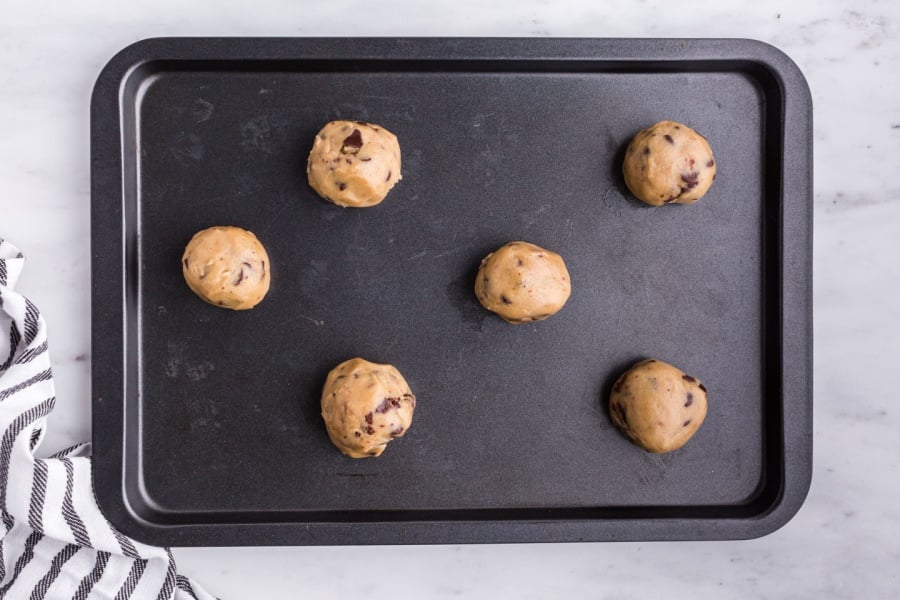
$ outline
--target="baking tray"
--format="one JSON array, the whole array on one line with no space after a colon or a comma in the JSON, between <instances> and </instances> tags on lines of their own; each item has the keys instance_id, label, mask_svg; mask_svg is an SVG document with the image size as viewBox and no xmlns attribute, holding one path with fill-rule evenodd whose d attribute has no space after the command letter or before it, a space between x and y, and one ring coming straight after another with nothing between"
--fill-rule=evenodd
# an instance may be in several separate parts
<instances>
[{"instance_id":1,"label":"baking tray","mask_svg":"<svg viewBox=\"0 0 900 600\"><path fill-rule=\"evenodd\" d=\"M96 83L91 106L94 486L100 506L117 528L145 542L168 545L350 544L722 539L762 536L788 521L805 499L811 475L811 99L803 75L785 55L768 45L748 40L632 39L193 39L150 39L128 47L110 61ZM398 366L419 399L413 427L378 459L349 460L330 445L319 415L319 393L329 368L356 355ZM679 452L651 456L630 443L610 423L605 399L617 374L644 356L661 358L702 379L709 390L709 416L695 438ZM305 160L316 131L332 118L378 122L398 135L403 153L403 179L380 206L363 210L342 209L320 200L305 182ZM663 118L685 122L708 136L718 163L718 179L707 196L693 206L644 207L626 192L620 173L623 150L633 133ZM486 252L518 238L558 251L568 263L574 293L562 312L543 322L513 327L481 308L471 290L477 265ZM181 279L180 255L194 231L223 223L255 231L272 260L272 289L263 303L250 312L223 311L197 300Z\"/></svg>"}]
</instances>

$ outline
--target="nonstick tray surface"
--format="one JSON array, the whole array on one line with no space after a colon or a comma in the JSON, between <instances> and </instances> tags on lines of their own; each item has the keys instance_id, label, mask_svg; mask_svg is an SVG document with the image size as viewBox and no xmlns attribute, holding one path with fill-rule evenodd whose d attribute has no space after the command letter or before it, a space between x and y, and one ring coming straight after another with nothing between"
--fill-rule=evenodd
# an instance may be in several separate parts
<instances>
[{"instance_id":1,"label":"nonstick tray surface","mask_svg":"<svg viewBox=\"0 0 900 600\"><path fill-rule=\"evenodd\" d=\"M773 47L747 40L607 39L188 39L143 40L115 56L98 78L92 102L93 406L95 490L103 511L122 531L150 543L174 545L358 544L751 538L784 524L800 508L809 486L812 448L811 329L811 100L805 81L793 62ZM378 459L349 460L329 444L319 412L320 390L329 369L354 355L398 366L419 399L413 426ZM709 392L709 415L694 439L677 452L652 456L632 444L611 425L606 406L610 386L623 369L646 356L665 360L702 379ZM398 136L403 154L403 177L381 206L344 210L319 199L306 182L305 161L317 129L333 118L380 123ZM624 148L637 131L664 118L687 123L709 138L719 171L710 193L693 206L646 207L629 194L620 175ZM545 321L513 327L479 306L472 289L479 259L505 242L522 239L561 253L568 264L574 291L563 311ZM195 231L214 225L236 225L255 232L272 257L272 289L252 311L221 310L197 299L181 279L180 254Z\"/></svg>"}]
</instances>

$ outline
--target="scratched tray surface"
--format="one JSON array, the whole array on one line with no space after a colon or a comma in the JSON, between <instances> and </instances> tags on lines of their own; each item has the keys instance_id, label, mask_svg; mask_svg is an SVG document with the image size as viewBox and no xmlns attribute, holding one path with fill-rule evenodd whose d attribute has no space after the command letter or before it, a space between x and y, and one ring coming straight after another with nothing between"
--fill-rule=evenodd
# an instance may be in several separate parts
<instances>
[{"instance_id":1,"label":"scratched tray surface","mask_svg":"<svg viewBox=\"0 0 900 600\"><path fill-rule=\"evenodd\" d=\"M791 516L805 495L809 468L808 311L808 172L781 175L788 145L809 160L808 114L793 114L788 140L782 110L808 109L806 91L778 85L769 67L733 60L665 59L665 44L544 40L535 48L522 42L373 41L364 49L345 40L242 41L154 40L125 50L100 79L94 101L95 334L116 340L94 358L98 498L114 522L140 538L169 544L348 543L748 537L769 531ZM412 428L377 460L348 460L330 444L318 412L324 375L338 362L357 355L398 366L419 398ZM688 445L673 454L649 455L627 441L611 424L605 402L612 380L632 362L652 355L702 379L710 392L707 421ZM342 209L320 200L306 183L305 160L316 131L333 118L378 122L399 136L404 177L378 208ZM708 195L693 207L647 208L629 196L619 173L624 146L637 130L665 118L689 124L709 137L719 176ZM471 289L480 258L505 242L524 239L561 253L571 273L573 293L563 311L543 322L513 327L480 307ZM197 300L182 279L179 261L186 242L200 228L225 224L245 227L257 235L271 255L272 289L259 307L242 313L218 309ZM782 56L759 44L699 42L694 52ZM120 131L106 131L104 83L122 82ZM801 296L796 330L784 331L783 300L795 286ZM122 171L124 194L108 189L100 161ZM104 287L95 274L107 264L123 277ZM650 53L657 63L620 63L613 58ZM787 336L796 338L801 355L783 356ZM103 143L114 138L124 149L117 160ZM108 314L122 316L124 332L109 324ZM786 249L785 230L802 240ZM123 65L144 63L123 77ZM786 487L793 505L781 509ZM801 196L784 197L792 185Z\"/></svg>"}]
</instances>

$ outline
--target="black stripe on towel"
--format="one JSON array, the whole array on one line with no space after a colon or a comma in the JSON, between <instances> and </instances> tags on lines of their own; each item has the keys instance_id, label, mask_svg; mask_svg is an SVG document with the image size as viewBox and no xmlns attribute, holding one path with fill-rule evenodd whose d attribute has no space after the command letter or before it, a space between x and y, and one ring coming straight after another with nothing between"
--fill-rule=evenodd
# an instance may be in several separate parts
<instances>
[{"instance_id":1,"label":"black stripe on towel","mask_svg":"<svg viewBox=\"0 0 900 600\"><path fill-rule=\"evenodd\" d=\"M30 451L34 451L40 438L42 433L42 429L40 427L36 427L32 432L30 437L29 446Z\"/></svg>"},{"instance_id":2,"label":"black stripe on towel","mask_svg":"<svg viewBox=\"0 0 900 600\"><path fill-rule=\"evenodd\" d=\"M65 493L62 506L62 512L65 520L72 532L77 543L82 546L91 547L91 542L84 524L77 512L75 511L72 498L73 490L74 468L71 459L66 458L60 459L64 466L66 471L66 484Z\"/></svg>"},{"instance_id":3,"label":"black stripe on towel","mask_svg":"<svg viewBox=\"0 0 900 600\"><path fill-rule=\"evenodd\" d=\"M48 347L47 341L46 340L36 347L29 349L22 353L19 357L15 359L15 364L19 365L27 363L47 351Z\"/></svg>"},{"instance_id":4,"label":"black stripe on towel","mask_svg":"<svg viewBox=\"0 0 900 600\"><path fill-rule=\"evenodd\" d=\"M46 493L48 468L46 464L43 460L36 460L32 485L32 492L30 500L28 522L30 528L36 531L43 532L42 519L42 514Z\"/></svg>"},{"instance_id":5,"label":"black stripe on towel","mask_svg":"<svg viewBox=\"0 0 900 600\"><path fill-rule=\"evenodd\" d=\"M87 600L94 586L102 577L110 556L108 552L98 551L92 571L83 578L72 600Z\"/></svg>"},{"instance_id":6,"label":"black stripe on towel","mask_svg":"<svg viewBox=\"0 0 900 600\"><path fill-rule=\"evenodd\" d=\"M37 335L38 331L38 326L39 312L36 306L31 301L26 298L26 310L24 324L24 337L26 345L30 345Z\"/></svg>"},{"instance_id":7,"label":"black stripe on towel","mask_svg":"<svg viewBox=\"0 0 900 600\"><path fill-rule=\"evenodd\" d=\"M110 529L112 533L117 540L125 556L136 559L141 557L140 556L137 550L130 540L110 525Z\"/></svg>"},{"instance_id":8,"label":"black stripe on towel","mask_svg":"<svg viewBox=\"0 0 900 600\"><path fill-rule=\"evenodd\" d=\"M196 594L193 590L187 577L181 575L177 575L176 578L178 588L186 593L195 600L198 600Z\"/></svg>"},{"instance_id":9,"label":"black stripe on towel","mask_svg":"<svg viewBox=\"0 0 900 600\"><path fill-rule=\"evenodd\" d=\"M0 390L0 401L2 401L13 394L33 385L40 382L52 379L52 373L50 368L49 368L33 376L27 380L4 390Z\"/></svg>"},{"instance_id":10,"label":"black stripe on towel","mask_svg":"<svg viewBox=\"0 0 900 600\"><path fill-rule=\"evenodd\" d=\"M0 590L0 598L6 598L6 594L9 589L15 582L21 572L34 556L34 547L43 537L39 532L32 532L26 540L22 553L17 560L15 564L12 576L6 584Z\"/></svg>"},{"instance_id":11,"label":"black stripe on towel","mask_svg":"<svg viewBox=\"0 0 900 600\"><path fill-rule=\"evenodd\" d=\"M176 568L174 558L168 548L166 551L168 559L168 562L166 578L162 587L157 597L157 600L169 600L175 588L176 582Z\"/></svg>"},{"instance_id":12,"label":"black stripe on towel","mask_svg":"<svg viewBox=\"0 0 900 600\"><path fill-rule=\"evenodd\" d=\"M15 322L12 322L10 326L9 341L10 339L10 354L0 366L0 372L6 371L12 363L16 354L21 337L17 326ZM2 299L1 295L0 299Z\"/></svg>"},{"instance_id":13,"label":"black stripe on towel","mask_svg":"<svg viewBox=\"0 0 900 600\"><path fill-rule=\"evenodd\" d=\"M125 581L119 591L114 598L114 600L128 600L131 596L146 568L147 560L142 560L135 560L129 573Z\"/></svg>"},{"instance_id":14,"label":"black stripe on towel","mask_svg":"<svg viewBox=\"0 0 900 600\"><path fill-rule=\"evenodd\" d=\"M119 592L113 600L128 600L139 582L147 566L147 560L135 560L131 568L121 588L119 588Z\"/></svg>"},{"instance_id":15,"label":"black stripe on towel","mask_svg":"<svg viewBox=\"0 0 900 600\"><path fill-rule=\"evenodd\" d=\"M51 565L49 570L36 585L31 594L28 600L44 600L49 589L52 584L60 574L63 564L82 548L72 544L67 544L52 560Z\"/></svg>"},{"instance_id":16,"label":"black stripe on towel","mask_svg":"<svg viewBox=\"0 0 900 600\"><path fill-rule=\"evenodd\" d=\"M53 408L55 401L55 397L51 397L22 413L12 422L4 433L0 445L0 507L6 507L6 492L8 484L10 455L15 440L24 428L38 419L47 415Z\"/></svg>"},{"instance_id":17,"label":"black stripe on towel","mask_svg":"<svg viewBox=\"0 0 900 600\"><path fill-rule=\"evenodd\" d=\"M68 457L75 453L84 447L89 443L87 442L79 442L70 446L51 455L49 458L54 459L59 459Z\"/></svg>"}]
</instances>

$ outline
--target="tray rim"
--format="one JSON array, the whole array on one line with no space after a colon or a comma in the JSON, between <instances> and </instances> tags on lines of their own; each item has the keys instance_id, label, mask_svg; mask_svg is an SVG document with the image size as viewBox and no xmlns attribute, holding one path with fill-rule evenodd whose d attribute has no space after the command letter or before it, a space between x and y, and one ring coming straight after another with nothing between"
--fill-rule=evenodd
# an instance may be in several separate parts
<instances>
[{"instance_id":1,"label":"tray rim","mask_svg":"<svg viewBox=\"0 0 900 600\"><path fill-rule=\"evenodd\" d=\"M749 539L766 535L785 525L800 509L810 488L812 473L812 99L807 82L796 64L782 51L762 41L733 38L371 38L164 37L141 40L126 47L110 59L97 78L91 98L91 221L122 224L120 239L92 226L92 434L94 449L93 483L99 508L117 529L147 543L180 546L484 543ZM124 278L129 260L124 232L123 186L129 181L123 161L123 99L127 82L142 66L158 61L303 61L336 60L482 61L597 61L625 67L648 61L677 70L677 63L742 61L764 70L780 88L783 144L797 143L796 152L782 151L780 255L781 301L779 320L781 329L781 357L793 356L790 373L780 366L783 475L779 487L763 509L745 518L602 518L554 519L550 510L545 518L500 520L426 519L371 521L158 524L144 519L129 499L125 484L127 337ZM123 275L97 278L99 271ZM784 275L788 263L793 276Z\"/></svg>"}]
</instances>

